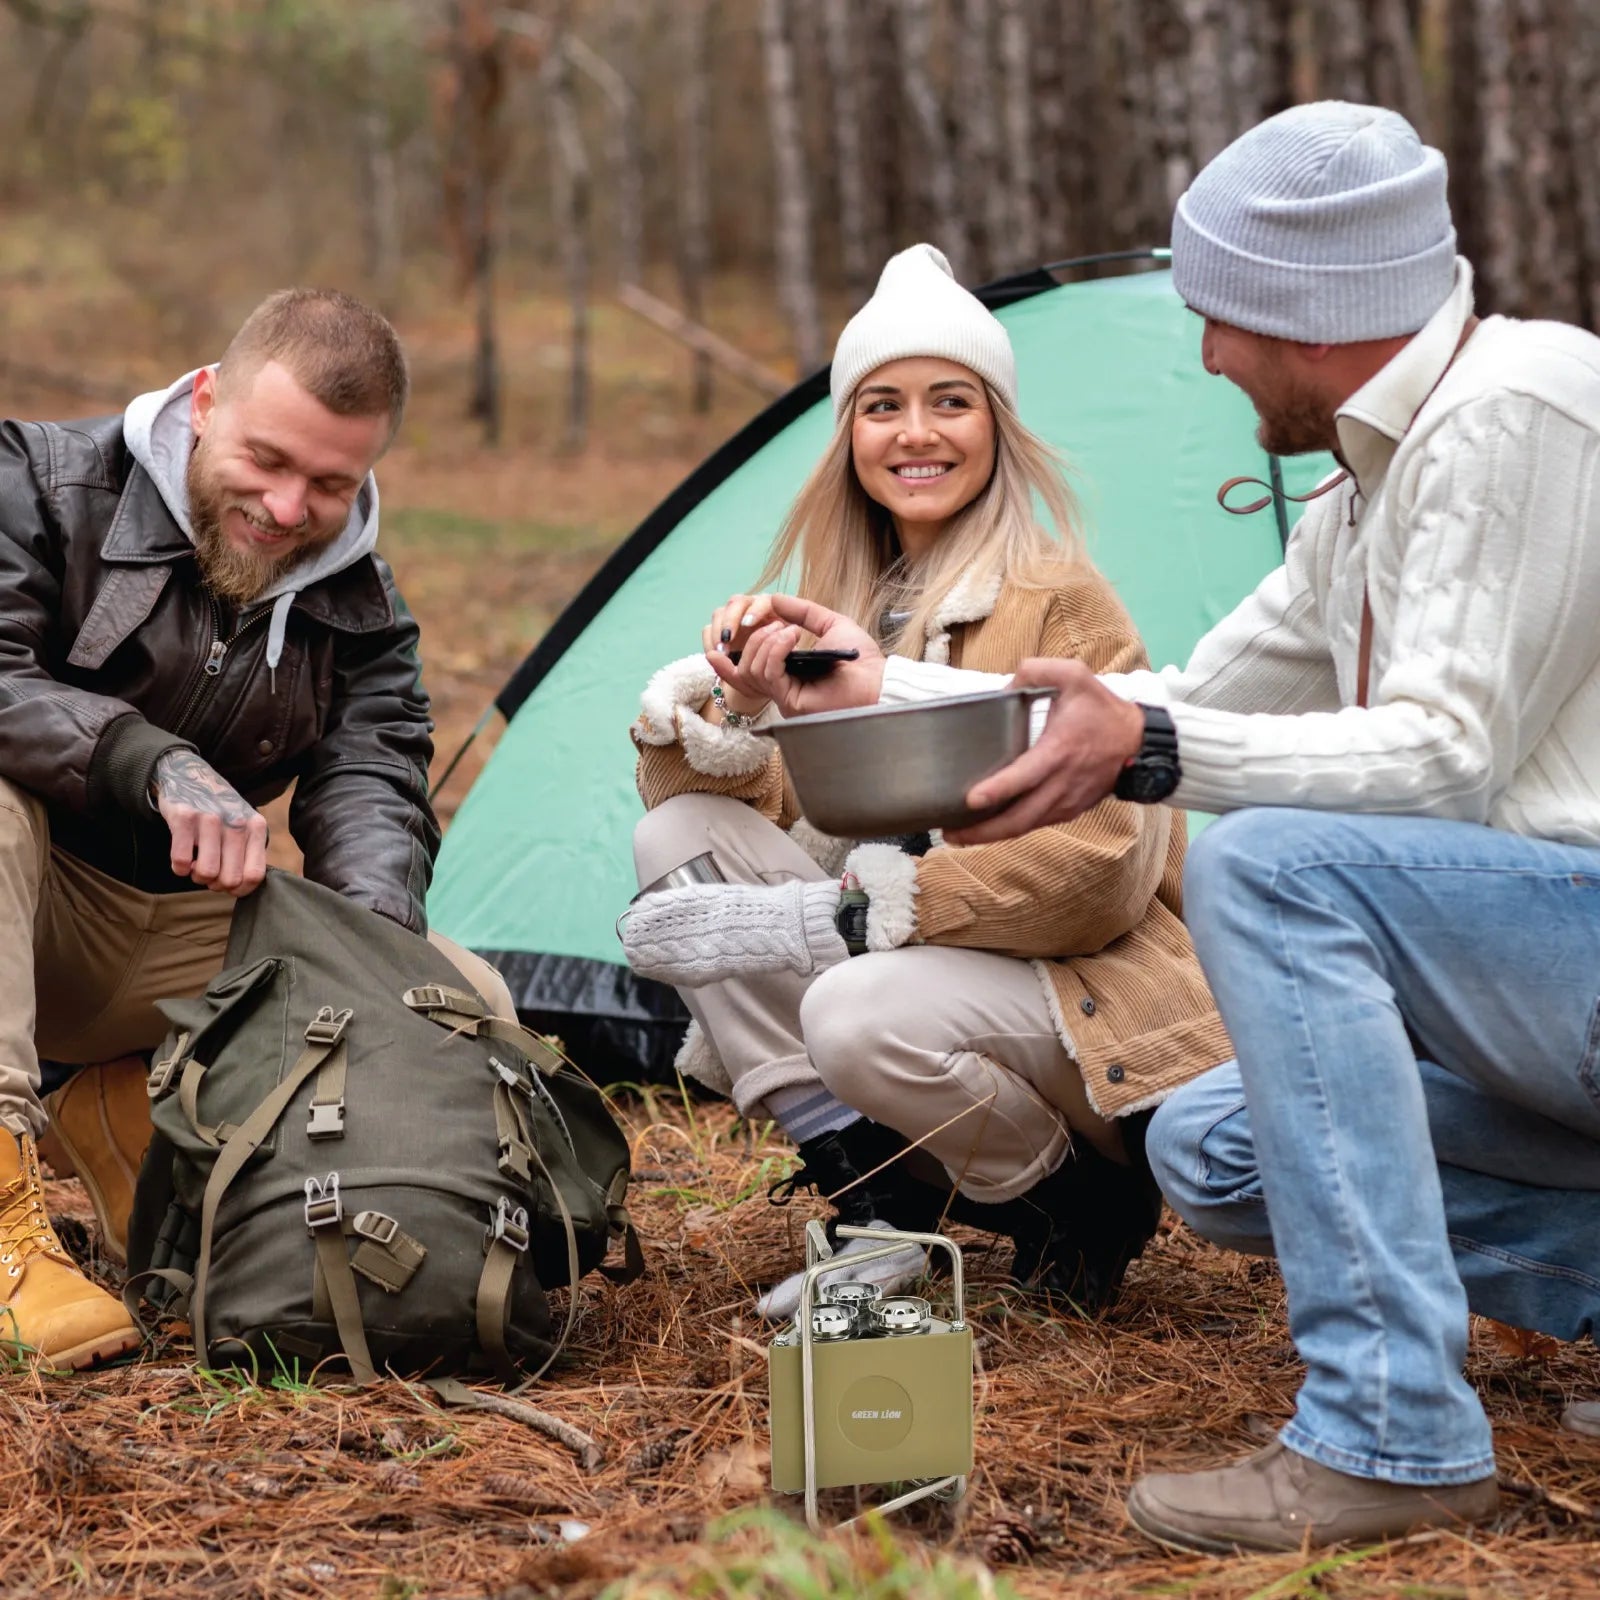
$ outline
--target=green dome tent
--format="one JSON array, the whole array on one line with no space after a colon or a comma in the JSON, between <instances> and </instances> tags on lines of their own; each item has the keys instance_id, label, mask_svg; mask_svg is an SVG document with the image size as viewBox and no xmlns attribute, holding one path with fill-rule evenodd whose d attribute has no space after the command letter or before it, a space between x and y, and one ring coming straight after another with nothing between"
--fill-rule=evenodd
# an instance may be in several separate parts
<instances>
[{"instance_id":1,"label":"green dome tent","mask_svg":"<svg viewBox=\"0 0 1600 1600\"><path fill-rule=\"evenodd\" d=\"M561 1035L576 1060L603 1082L661 1077L668 1072L686 1014L672 990L635 978L622 963L614 923L634 890L630 834L640 813L629 730L643 685L657 666L697 649L703 619L758 570L781 517L830 436L832 421L824 370L769 407L685 480L621 545L518 668L494 702L509 726L447 831L428 908L434 926L498 965L529 1025ZM1216 504L1217 485L1234 474L1277 475L1280 469L1255 443L1253 409L1231 385L1204 373L1199 354L1201 324L1179 301L1164 270L1065 285L1042 268L977 291L1008 327L1017 353L1022 418L1070 459L1088 522L1091 552L1130 608L1156 665L1185 659L1192 644L1280 561L1284 516L1231 517ZM1328 469L1327 457L1284 462L1289 492L1304 492Z\"/></svg>"}]
</instances>

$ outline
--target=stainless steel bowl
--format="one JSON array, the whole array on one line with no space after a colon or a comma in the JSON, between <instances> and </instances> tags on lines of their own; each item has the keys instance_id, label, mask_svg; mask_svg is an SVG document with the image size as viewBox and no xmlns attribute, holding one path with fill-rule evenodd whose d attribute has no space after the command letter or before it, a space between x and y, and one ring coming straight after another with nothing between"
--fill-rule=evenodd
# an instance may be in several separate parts
<instances>
[{"instance_id":1,"label":"stainless steel bowl","mask_svg":"<svg viewBox=\"0 0 1600 1600\"><path fill-rule=\"evenodd\" d=\"M1052 696L1054 689L1008 689L904 706L882 706L814 714L781 721L759 731L777 741L803 813L814 826L834 836L861 839L964 826L993 813L969 810L964 797L974 784L1012 762L1028 748L1031 703Z\"/></svg>"}]
</instances>

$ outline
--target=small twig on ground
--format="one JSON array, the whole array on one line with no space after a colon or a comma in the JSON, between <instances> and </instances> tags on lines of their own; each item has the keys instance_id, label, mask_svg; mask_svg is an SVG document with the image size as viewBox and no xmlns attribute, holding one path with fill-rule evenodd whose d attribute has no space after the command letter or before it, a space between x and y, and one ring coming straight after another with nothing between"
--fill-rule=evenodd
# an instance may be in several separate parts
<instances>
[{"instance_id":1,"label":"small twig on ground","mask_svg":"<svg viewBox=\"0 0 1600 1600\"><path fill-rule=\"evenodd\" d=\"M500 1395L477 1390L471 1390L473 1408L504 1416L532 1427L563 1444L577 1456L580 1466L586 1471L595 1471L603 1462L603 1452L595 1440L581 1430L561 1419L525 1403Z\"/></svg>"},{"instance_id":2,"label":"small twig on ground","mask_svg":"<svg viewBox=\"0 0 1600 1600\"><path fill-rule=\"evenodd\" d=\"M1538 1484L1515 1479L1500 1478L1499 1488L1503 1493L1529 1500L1536 1504L1549 1506L1576 1520L1600 1523L1600 1507L1554 1490L1549 1490Z\"/></svg>"}]
</instances>

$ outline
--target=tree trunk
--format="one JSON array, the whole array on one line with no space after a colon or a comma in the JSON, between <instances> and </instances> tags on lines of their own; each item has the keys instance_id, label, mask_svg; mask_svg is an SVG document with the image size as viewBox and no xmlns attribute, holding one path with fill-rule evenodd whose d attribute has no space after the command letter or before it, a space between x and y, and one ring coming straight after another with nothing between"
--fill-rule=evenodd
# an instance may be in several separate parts
<instances>
[{"instance_id":1,"label":"tree trunk","mask_svg":"<svg viewBox=\"0 0 1600 1600\"><path fill-rule=\"evenodd\" d=\"M1581 319L1590 330L1600 330L1600 169L1589 154L1600 148L1600 25L1585 0L1556 0L1557 57L1561 87L1559 96L1572 170Z\"/></svg>"},{"instance_id":2,"label":"tree trunk","mask_svg":"<svg viewBox=\"0 0 1600 1600\"><path fill-rule=\"evenodd\" d=\"M386 97L386 84L379 52L369 46L365 52L364 102L358 120L363 180L363 237L366 280L377 303L386 309L392 306L400 265L399 194L393 128Z\"/></svg>"},{"instance_id":3,"label":"tree trunk","mask_svg":"<svg viewBox=\"0 0 1600 1600\"><path fill-rule=\"evenodd\" d=\"M1372 50L1367 33L1366 0L1317 0L1312 9L1318 73L1318 92L1322 98L1364 102L1371 98L1368 70Z\"/></svg>"},{"instance_id":4,"label":"tree trunk","mask_svg":"<svg viewBox=\"0 0 1600 1600\"><path fill-rule=\"evenodd\" d=\"M710 156L711 139L710 32L710 0L678 0L678 114L680 185L677 256L681 289L687 316L698 325L705 322L705 289L709 269L711 237ZM709 411L713 398L713 370L710 358L702 351L692 354L692 405L697 414Z\"/></svg>"},{"instance_id":5,"label":"tree trunk","mask_svg":"<svg viewBox=\"0 0 1600 1600\"><path fill-rule=\"evenodd\" d=\"M591 181L589 163L579 127L567 35L568 23L564 15L547 56L545 74L550 113L554 168L555 225L561 245L569 297L569 359L568 406L561 448L567 453L580 453L586 444L590 405L589 306Z\"/></svg>"},{"instance_id":6,"label":"tree trunk","mask_svg":"<svg viewBox=\"0 0 1600 1600\"><path fill-rule=\"evenodd\" d=\"M1169 214L1163 236L1170 227L1170 211L1191 181L1195 171L1190 140L1189 89L1190 58L1188 29L1180 0L1143 0L1142 9L1145 36L1148 41L1150 69L1150 109L1156 161L1161 175L1164 204Z\"/></svg>"},{"instance_id":7,"label":"tree trunk","mask_svg":"<svg viewBox=\"0 0 1600 1600\"><path fill-rule=\"evenodd\" d=\"M1296 8L1294 0L1256 0L1250 17L1255 21L1261 60L1261 89L1258 107L1259 118L1266 119L1296 104L1294 37L1294 19Z\"/></svg>"},{"instance_id":8,"label":"tree trunk","mask_svg":"<svg viewBox=\"0 0 1600 1600\"><path fill-rule=\"evenodd\" d=\"M872 109L872 181L867 192L875 205L872 257L875 270L894 248L917 237L913 230L922 207L920 162L912 159L917 143L908 113L901 48L902 29L898 18L875 8L871 14L872 25L864 29L863 48L867 106ZM858 15L860 0L847 0Z\"/></svg>"},{"instance_id":9,"label":"tree trunk","mask_svg":"<svg viewBox=\"0 0 1600 1600\"><path fill-rule=\"evenodd\" d=\"M1365 0L1367 34L1371 52L1371 82L1374 101L1402 113L1426 140L1429 136L1429 114L1415 27L1406 0Z\"/></svg>"},{"instance_id":10,"label":"tree trunk","mask_svg":"<svg viewBox=\"0 0 1600 1600\"><path fill-rule=\"evenodd\" d=\"M961 190L966 217L979 223L969 262L973 279L987 278L1001 272L1007 252L1010 211L1002 178L993 39L994 23L993 0L962 0L954 86L955 100L962 110L956 124Z\"/></svg>"},{"instance_id":11,"label":"tree trunk","mask_svg":"<svg viewBox=\"0 0 1600 1600\"><path fill-rule=\"evenodd\" d=\"M498 445L502 422L500 364L494 290L496 207L502 162L499 116L504 87L503 43L483 0L450 0L452 89L449 109L451 133L445 167L447 215L454 219L459 252L476 304L476 338L468 415L482 423L485 444Z\"/></svg>"},{"instance_id":12,"label":"tree trunk","mask_svg":"<svg viewBox=\"0 0 1600 1600\"><path fill-rule=\"evenodd\" d=\"M1038 133L1033 152L1038 213L1039 252L1041 259L1058 259L1070 254L1072 184L1067 175L1077 153L1069 145L1081 148L1076 137L1069 137L1069 91L1066 72L1067 17L1078 9L1075 0L1034 0L1031 23L1032 50L1030 91ZM1081 115L1081 108L1073 107L1073 116Z\"/></svg>"},{"instance_id":13,"label":"tree trunk","mask_svg":"<svg viewBox=\"0 0 1600 1600\"><path fill-rule=\"evenodd\" d=\"M644 155L639 102L641 18L639 0L611 0L611 37L607 52L616 76L618 93L612 97L611 150L616 216L617 277L621 283L637 283L642 279L645 251L645 202Z\"/></svg>"},{"instance_id":14,"label":"tree trunk","mask_svg":"<svg viewBox=\"0 0 1600 1600\"><path fill-rule=\"evenodd\" d=\"M862 140L862 92L864 76L855 28L856 0L824 0L825 43L831 100L833 147L838 192L841 259L845 284L852 307L863 303L872 290L876 251L872 241L873 231L868 219L868 192Z\"/></svg>"},{"instance_id":15,"label":"tree trunk","mask_svg":"<svg viewBox=\"0 0 1600 1600\"><path fill-rule=\"evenodd\" d=\"M1513 104L1521 151L1521 230L1527 246L1525 295L1519 308L1527 315L1573 321L1582 317L1578 291L1580 277L1574 221L1570 152L1565 148L1565 128L1560 114L1559 89L1547 0L1512 0L1513 46ZM1592 159L1592 152L1584 151L1584 160Z\"/></svg>"},{"instance_id":16,"label":"tree trunk","mask_svg":"<svg viewBox=\"0 0 1600 1600\"><path fill-rule=\"evenodd\" d=\"M1114 45L1107 77L1114 86L1115 104L1111 135L1100 146L1107 169L1102 173L1105 218L1109 225L1109 245L1123 249L1164 243L1170 235L1170 206L1166 200L1167 175L1157 167L1156 155L1161 143L1154 100L1153 45L1145 25L1145 7L1122 0L1096 0L1100 8L1091 20L1108 26ZM1099 241L1090 241L1088 250L1099 248Z\"/></svg>"},{"instance_id":17,"label":"tree trunk","mask_svg":"<svg viewBox=\"0 0 1600 1600\"><path fill-rule=\"evenodd\" d=\"M1512 94L1509 21L1505 0L1471 0L1478 89L1473 113L1479 121L1481 144L1479 183L1482 200L1482 254L1479 261L1488 309L1511 312L1521 304L1524 289L1518 192L1521 181L1515 106Z\"/></svg>"},{"instance_id":18,"label":"tree trunk","mask_svg":"<svg viewBox=\"0 0 1600 1600\"><path fill-rule=\"evenodd\" d=\"M1009 224L1006 246L997 265L1012 270L1030 268L1039 264L1039 214L1035 186L1034 135L1030 64L1030 35L1027 0L1000 0L999 50L1004 97L1004 126L1008 173Z\"/></svg>"},{"instance_id":19,"label":"tree trunk","mask_svg":"<svg viewBox=\"0 0 1600 1600\"><path fill-rule=\"evenodd\" d=\"M808 189L803 128L796 89L788 0L761 0L761 31L766 68L769 120L774 152L776 258L779 292L791 325L797 365L801 373L810 373L824 358L814 270L811 211Z\"/></svg>"},{"instance_id":20,"label":"tree trunk","mask_svg":"<svg viewBox=\"0 0 1600 1600\"><path fill-rule=\"evenodd\" d=\"M930 71L933 20L930 0L901 0L895 11L903 92L915 126L915 138L910 146L915 159L897 170L915 172L921 177L927 212L931 218L938 246L947 258L958 281L971 282L971 257L958 194L956 171L943 112Z\"/></svg>"},{"instance_id":21,"label":"tree trunk","mask_svg":"<svg viewBox=\"0 0 1600 1600\"><path fill-rule=\"evenodd\" d=\"M1196 168L1210 161L1231 139L1234 87L1230 78L1228 26L1228 7L1224 0L1182 0L1182 10L1188 36L1188 72L1190 153Z\"/></svg>"}]
</instances>

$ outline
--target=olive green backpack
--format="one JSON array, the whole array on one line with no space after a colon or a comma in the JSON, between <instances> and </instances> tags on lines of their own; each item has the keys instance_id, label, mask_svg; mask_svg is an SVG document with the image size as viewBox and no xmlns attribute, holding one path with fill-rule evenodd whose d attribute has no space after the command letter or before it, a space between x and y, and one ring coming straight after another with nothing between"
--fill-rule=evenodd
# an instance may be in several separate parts
<instances>
[{"instance_id":1,"label":"olive green backpack","mask_svg":"<svg viewBox=\"0 0 1600 1600\"><path fill-rule=\"evenodd\" d=\"M315 884L274 870L235 912L225 967L201 997L161 1003L172 1029L149 1074L154 1134L140 1174L129 1232L129 1306L146 1297L190 1318L197 1357L210 1365L313 1365L340 1355L360 1383L385 1370L438 1377L492 1373L506 1382L539 1375L570 1332L581 1276L596 1267L618 1282L637 1276L643 1261L624 1206L629 1171L627 1142L596 1089L532 1034L491 1016L448 959L425 940ZM545 1291L569 1288L566 1326L557 1338ZM601 1265L613 1241L623 1247L624 1266Z\"/></svg>"}]
</instances>

